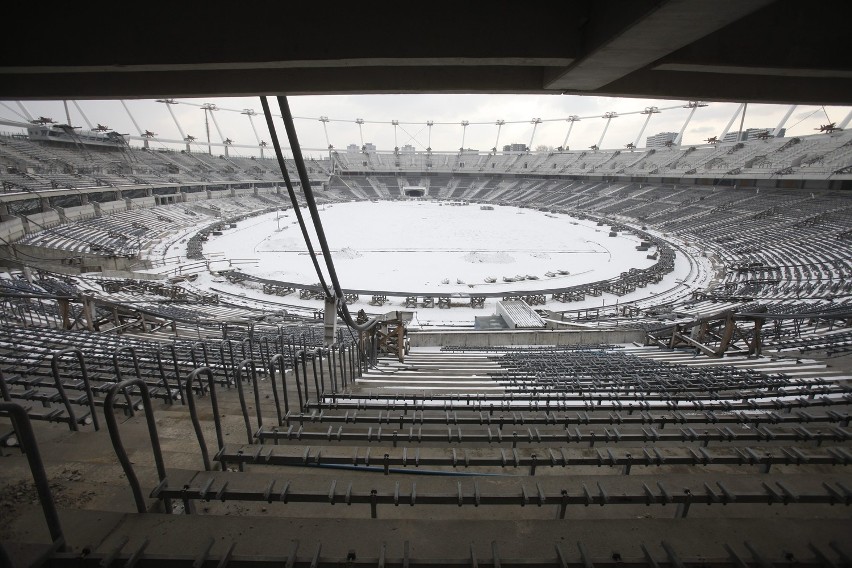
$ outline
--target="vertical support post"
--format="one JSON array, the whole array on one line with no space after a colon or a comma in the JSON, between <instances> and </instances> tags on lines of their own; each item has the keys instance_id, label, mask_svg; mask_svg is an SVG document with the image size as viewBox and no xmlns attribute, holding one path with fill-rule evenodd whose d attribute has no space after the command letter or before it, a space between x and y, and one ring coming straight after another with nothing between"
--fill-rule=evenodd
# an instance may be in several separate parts
<instances>
[{"instance_id":1,"label":"vertical support post","mask_svg":"<svg viewBox=\"0 0 852 568\"><path fill-rule=\"evenodd\" d=\"M737 138L737 142L740 142L742 137L742 133L747 109L747 103L743 103L743 108L740 125L739 128Z\"/></svg>"},{"instance_id":2,"label":"vertical support post","mask_svg":"<svg viewBox=\"0 0 852 568\"><path fill-rule=\"evenodd\" d=\"M761 334L762 328L765 322L765 318L756 318L754 324L754 334L752 342L749 348L749 354L760 355L762 350L762 343Z\"/></svg>"},{"instance_id":3,"label":"vertical support post","mask_svg":"<svg viewBox=\"0 0 852 568\"><path fill-rule=\"evenodd\" d=\"M63 103L66 116L67 125L71 128L71 123L70 114L68 106L68 101L63 99Z\"/></svg>"},{"instance_id":4,"label":"vertical support post","mask_svg":"<svg viewBox=\"0 0 852 568\"><path fill-rule=\"evenodd\" d=\"M675 145L680 146L682 142L683 133L691 120L697 108L706 106L708 105L699 101L691 101L683 108L690 108L691 110L678 135L674 142Z\"/></svg>"},{"instance_id":5,"label":"vertical support post","mask_svg":"<svg viewBox=\"0 0 852 568\"><path fill-rule=\"evenodd\" d=\"M135 119L135 118L131 112L123 99L120 99L120 103L121 103L124 109L130 118L131 121L139 134L142 135L144 132L139 126ZM146 147L147 145L147 139L146 141Z\"/></svg>"},{"instance_id":6,"label":"vertical support post","mask_svg":"<svg viewBox=\"0 0 852 568\"><path fill-rule=\"evenodd\" d=\"M83 307L83 313L87 331L95 331L94 322L94 314L93 297L88 295L81 295L81 299Z\"/></svg>"},{"instance_id":7,"label":"vertical support post","mask_svg":"<svg viewBox=\"0 0 852 568\"><path fill-rule=\"evenodd\" d=\"M613 112L607 112L601 117L606 119L606 123L599 140L596 146L598 149L601 148L605 135L608 129L610 123L613 118L617 117L617 113Z\"/></svg>"},{"instance_id":8,"label":"vertical support post","mask_svg":"<svg viewBox=\"0 0 852 568\"><path fill-rule=\"evenodd\" d=\"M166 104L168 110L171 116L177 127L182 139L186 139L187 137L183 130L174 113L171 106L178 103L173 99L161 99L156 101Z\"/></svg>"},{"instance_id":9,"label":"vertical support post","mask_svg":"<svg viewBox=\"0 0 852 568\"><path fill-rule=\"evenodd\" d=\"M850 111L843 120L838 126L838 128L843 129L852 121L852 110L850 110Z\"/></svg>"},{"instance_id":10,"label":"vertical support post","mask_svg":"<svg viewBox=\"0 0 852 568\"><path fill-rule=\"evenodd\" d=\"M531 136L529 145L528 146L528 151L532 151L533 149L533 142L536 130L538 125L542 122L540 118L535 118L531 120L531 124L533 124L533 128Z\"/></svg>"},{"instance_id":11,"label":"vertical support post","mask_svg":"<svg viewBox=\"0 0 852 568\"><path fill-rule=\"evenodd\" d=\"M771 134L774 137L780 137L782 129L793 112L797 107L795 104L790 106L785 114Z\"/></svg>"},{"instance_id":12,"label":"vertical support post","mask_svg":"<svg viewBox=\"0 0 852 568\"><path fill-rule=\"evenodd\" d=\"M464 151L464 146L466 133L466 129L470 122L466 120L462 120L460 124L462 125L463 129L462 144L461 142L460 152Z\"/></svg>"},{"instance_id":13,"label":"vertical support post","mask_svg":"<svg viewBox=\"0 0 852 568\"><path fill-rule=\"evenodd\" d=\"M62 322L63 329L71 329L70 313L69 308L69 300L66 298L59 298L57 302Z\"/></svg>"},{"instance_id":14,"label":"vertical support post","mask_svg":"<svg viewBox=\"0 0 852 568\"><path fill-rule=\"evenodd\" d=\"M89 120L87 116L83 111L79 104L78 104L76 100L72 100L72 102L80 114L90 130L94 130L94 128L92 124Z\"/></svg>"},{"instance_id":15,"label":"vertical support post","mask_svg":"<svg viewBox=\"0 0 852 568\"><path fill-rule=\"evenodd\" d=\"M563 142L562 148L567 151L568 149L567 143L569 138L575 122L581 119L576 115L570 115L566 120L570 122L569 128L565 138Z\"/></svg>"},{"instance_id":16,"label":"vertical support post","mask_svg":"<svg viewBox=\"0 0 852 568\"><path fill-rule=\"evenodd\" d=\"M733 123L736 118L744 108L744 103L741 103L737 108L734 114L733 114L720 135L719 134L718 140L721 142L730 129Z\"/></svg>"},{"instance_id":17,"label":"vertical support post","mask_svg":"<svg viewBox=\"0 0 852 568\"><path fill-rule=\"evenodd\" d=\"M337 299L333 297L328 296L325 298L324 311L324 346L331 346L335 341L337 333Z\"/></svg>"},{"instance_id":18,"label":"vertical support post","mask_svg":"<svg viewBox=\"0 0 852 568\"><path fill-rule=\"evenodd\" d=\"M733 337L735 326L736 325L733 316L733 314L729 313L726 318L725 325L719 346L716 351L716 356L723 356L727 350Z\"/></svg>"},{"instance_id":19,"label":"vertical support post","mask_svg":"<svg viewBox=\"0 0 852 568\"><path fill-rule=\"evenodd\" d=\"M642 136L648 125L651 118L654 113L659 113L658 107L652 106L645 108L641 113L648 115L643 125L638 134L634 143L634 147L638 147Z\"/></svg>"}]
</instances>

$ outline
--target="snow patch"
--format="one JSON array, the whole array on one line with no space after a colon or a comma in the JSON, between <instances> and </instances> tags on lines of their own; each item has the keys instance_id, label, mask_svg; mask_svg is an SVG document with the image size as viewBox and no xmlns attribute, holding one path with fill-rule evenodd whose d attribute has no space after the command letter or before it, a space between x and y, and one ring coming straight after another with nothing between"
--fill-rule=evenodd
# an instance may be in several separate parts
<instances>
[{"instance_id":1,"label":"snow patch","mask_svg":"<svg viewBox=\"0 0 852 568\"><path fill-rule=\"evenodd\" d=\"M354 259L364 257L361 253L354 249L350 247L345 247L341 249L332 253L333 259Z\"/></svg>"},{"instance_id":2,"label":"snow patch","mask_svg":"<svg viewBox=\"0 0 852 568\"><path fill-rule=\"evenodd\" d=\"M490 253L482 252L471 252L464 255L463 258L466 262L473 263L507 264L515 262L515 258L505 252L494 252Z\"/></svg>"}]
</instances>

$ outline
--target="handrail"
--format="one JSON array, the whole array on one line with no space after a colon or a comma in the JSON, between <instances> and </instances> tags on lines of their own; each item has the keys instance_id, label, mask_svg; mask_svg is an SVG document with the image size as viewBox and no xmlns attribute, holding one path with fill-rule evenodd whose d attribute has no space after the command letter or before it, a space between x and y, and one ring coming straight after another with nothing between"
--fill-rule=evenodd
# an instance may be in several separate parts
<instances>
[{"instance_id":1,"label":"handrail","mask_svg":"<svg viewBox=\"0 0 852 568\"><path fill-rule=\"evenodd\" d=\"M340 362L337 343L330 345L327 349L327 364L329 375L329 389L333 392L337 392L337 381L340 370L339 366ZM325 393L325 385L323 385L323 393Z\"/></svg>"},{"instance_id":2,"label":"handrail","mask_svg":"<svg viewBox=\"0 0 852 568\"><path fill-rule=\"evenodd\" d=\"M323 351L327 350L324 348L318 347L310 350L311 351L306 350L306 356L310 356L312 366L315 390L318 404L321 404L321 393L325 392L323 372L322 364L323 360ZM309 402L309 390L307 380L307 376L305 373L305 392L306 402ZM317 369L317 359L319 359L319 365L320 373L318 378Z\"/></svg>"},{"instance_id":3,"label":"handrail","mask_svg":"<svg viewBox=\"0 0 852 568\"><path fill-rule=\"evenodd\" d=\"M130 351L136 375L136 378L141 380L141 373L135 347L126 345L117 348L113 353L113 363L116 375L116 382L123 382L122 373L118 362L119 354L125 351ZM123 392L127 403L130 415L135 417L135 410L130 396L126 389ZM147 387L143 380L144 389L147 394Z\"/></svg>"},{"instance_id":4,"label":"handrail","mask_svg":"<svg viewBox=\"0 0 852 568\"><path fill-rule=\"evenodd\" d=\"M5 381L3 373L2 368L0 368L0 397L2 397L2 401L11 402L11 397L8 386Z\"/></svg>"},{"instance_id":5,"label":"handrail","mask_svg":"<svg viewBox=\"0 0 852 568\"><path fill-rule=\"evenodd\" d=\"M315 348L312 353L312 365L316 392L318 401L320 400L320 391L325 392L325 384L323 366L323 348ZM317 358L319 358L319 384L317 381ZM330 354L328 359L330 362Z\"/></svg>"},{"instance_id":6,"label":"handrail","mask_svg":"<svg viewBox=\"0 0 852 568\"><path fill-rule=\"evenodd\" d=\"M264 336L258 341L259 347L259 351L262 365L264 367L268 366L268 360L270 357L272 352L270 349L270 344L268 336Z\"/></svg>"},{"instance_id":7,"label":"handrail","mask_svg":"<svg viewBox=\"0 0 852 568\"><path fill-rule=\"evenodd\" d=\"M283 419L281 411L280 402L275 378L276 366L276 362L280 360L280 365L282 385L282 390L284 394L285 413L289 413L289 403L286 388L286 365L284 355L280 353L271 356L269 360L269 373L277 415L279 426L283 424Z\"/></svg>"},{"instance_id":8,"label":"handrail","mask_svg":"<svg viewBox=\"0 0 852 568\"><path fill-rule=\"evenodd\" d=\"M190 354L193 364L194 368L198 368L206 367L204 368L212 369L210 364L206 342L202 341L197 341L190 347ZM204 365L200 367L198 362L195 356L195 351L198 346L201 346L202 353L204 358ZM203 383L201 381L201 391L204 395ZM190 388L192 384L187 384L188 388ZM224 360L223 365L224 367Z\"/></svg>"},{"instance_id":9,"label":"handrail","mask_svg":"<svg viewBox=\"0 0 852 568\"><path fill-rule=\"evenodd\" d=\"M245 367L251 365L251 379L254 387L254 391L257 415L258 428L261 428L263 423L260 405L260 396L257 379L257 362L253 359L244 359L237 368L235 376L235 381L247 432L248 444L253 444L253 432L251 427L249 415L242 384L242 372Z\"/></svg>"},{"instance_id":10,"label":"handrail","mask_svg":"<svg viewBox=\"0 0 852 568\"><path fill-rule=\"evenodd\" d=\"M146 421L160 483L166 479L166 473L161 450L151 402L151 398L144 380L140 378L131 378L111 386L107 394L104 405L105 418L114 449L131 487L138 512L143 513L147 512L139 482L122 442L114 412L114 405L115 397L119 390L126 393L128 387L135 386L139 388L144 407ZM171 513L170 501L166 500L166 512Z\"/></svg>"},{"instance_id":11,"label":"handrail","mask_svg":"<svg viewBox=\"0 0 852 568\"><path fill-rule=\"evenodd\" d=\"M297 388L297 393L299 400L299 408L300 412L304 411L306 407L306 404L303 398L299 374L299 363L302 362L302 372L305 378L305 388L307 392L307 382L306 375L307 375L305 363L305 350L297 350L293 357L295 379L295 383ZM305 396L308 395L306 391Z\"/></svg>"},{"instance_id":12,"label":"handrail","mask_svg":"<svg viewBox=\"0 0 852 568\"><path fill-rule=\"evenodd\" d=\"M218 449L224 448L224 442L215 387L215 379L210 367L200 367L193 370L187 377L185 390L191 418L193 425L200 447L205 470L212 471L208 452L198 416L195 401L195 396L192 389L192 384L196 377L201 381L200 374L207 374L215 428L217 437Z\"/></svg>"},{"instance_id":13,"label":"handrail","mask_svg":"<svg viewBox=\"0 0 852 568\"><path fill-rule=\"evenodd\" d=\"M241 341L241 348L243 360L250 359L254 359L254 342L253 338L249 335ZM246 346L247 342L249 347L248 350L248 355L246 351Z\"/></svg>"},{"instance_id":14,"label":"handrail","mask_svg":"<svg viewBox=\"0 0 852 568\"><path fill-rule=\"evenodd\" d=\"M228 349L228 356L230 367L232 371L236 368L237 364L234 355L234 350L233 345L236 340L230 339L224 339L220 346L227 345ZM224 353L224 346L222 349L222 361L223 367L226 371L226 379L227 377L228 361L225 360ZM232 379L228 379L228 384L230 385ZM233 380L234 384L237 381Z\"/></svg>"},{"instance_id":15,"label":"handrail","mask_svg":"<svg viewBox=\"0 0 852 568\"><path fill-rule=\"evenodd\" d=\"M65 539L47 476L30 420L26 410L20 405L10 402L0 402L0 413L9 414L27 458L51 538L58 551L65 551Z\"/></svg>"},{"instance_id":16,"label":"handrail","mask_svg":"<svg viewBox=\"0 0 852 568\"><path fill-rule=\"evenodd\" d=\"M53 353L51 363L52 372L57 389L68 413L69 419L69 426L74 431L78 431L78 427L75 414L66 393L60 377L58 365L60 358L67 354L75 354L81 370L81 376L91 415L94 428L97 432L99 429L99 422L96 411L94 397L89 379L85 362L82 352L77 348L67 348Z\"/></svg>"},{"instance_id":17,"label":"handrail","mask_svg":"<svg viewBox=\"0 0 852 568\"><path fill-rule=\"evenodd\" d=\"M174 404L174 398L171 387L169 385L165 372L162 359L162 347L158 345L156 353L159 371L164 385L167 390L168 398L170 404ZM179 395L182 404L185 404L182 387L180 380L180 373L177 358L176 350L174 344L170 344L166 346L171 351L173 362L175 375L175 379L177 383Z\"/></svg>"}]
</instances>

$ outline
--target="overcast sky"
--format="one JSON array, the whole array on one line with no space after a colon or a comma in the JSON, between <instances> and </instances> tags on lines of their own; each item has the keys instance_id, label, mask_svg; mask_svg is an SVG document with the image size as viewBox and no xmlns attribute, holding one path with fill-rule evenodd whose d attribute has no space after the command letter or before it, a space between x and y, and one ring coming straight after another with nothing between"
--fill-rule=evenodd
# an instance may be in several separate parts
<instances>
[{"instance_id":1,"label":"overcast sky","mask_svg":"<svg viewBox=\"0 0 852 568\"><path fill-rule=\"evenodd\" d=\"M603 140L601 148L622 148L636 139L647 115L625 113L641 111L646 107L676 107L653 115L638 145L644 148L646 136L664 131L679 132L691 109L682 107L688 101L557 95L338 95L332 96L295 96L289 98L301 145L307 155L320 156L327 145L320 117L326 115L329 143L339 150L351 143L362 145L356 118L363 118L363 141L375 144L379 150L389 150L409 144L423 151L430 144L427 120L435 123L431 130L431 148L436 151L455 151L461 147L464 129L460 123L464 120L471 122L464 135L464 147L489 151L497 140L496 120L504 120L498 146L515 142L529 145L533 132L532 119L540 118L532 144L556 147L563 145L570 123L564 119L574 114L582 118L573 128L567 145L572 149L583 149L599 142L606 122L601 116L608 111L622 115L612 120ZM198 144L207 139L204 111L196 105L211 103L219 108L215 116L224 138L229 138L237 144L258 144L248 118L239 112L250 108L258 113L253 119L260 139L271 141L258 98L210 98L206 99L178 99L178 104L171 106L185 134L194 136ZM709 137L719 135L738 107L737 103L708 103L707 107L698 108L684 134L683 144L701 144ZM150 130L165 139L181 139L178 129L164 104L151 100L127 100L126 104L142 130ZM821 124L843 121L852 107L797 106L787 123L788 135L812 135ZM100 123L120 132L135 135L140 134L118 100L81 101L77 103L93 125ZM743 128L774 128L790 107L784 105L749 104ZM62 123L67 122L62 101L28 101L23 104L33 117L44 116ZM16 101L0 101L0 118L23 121L26 115ZM68 102L72 125L87 128L85 120L74 104ZM215 125L210 121L210 139L214 142L222 141ZM250 155L258 153L248 148L232 148L232 154ZM276 120L283 147L287 147L282 122ZM0 126L0 131L21 132L13 127ZM399 121L395 141L392 120ZM174 148L181 146L152 142L152 146L162 145ZM277 103L270 99L273 112L277 114ZM737 130L740 120L739 116L731 128Z\"/></svg>"}]
</instances>

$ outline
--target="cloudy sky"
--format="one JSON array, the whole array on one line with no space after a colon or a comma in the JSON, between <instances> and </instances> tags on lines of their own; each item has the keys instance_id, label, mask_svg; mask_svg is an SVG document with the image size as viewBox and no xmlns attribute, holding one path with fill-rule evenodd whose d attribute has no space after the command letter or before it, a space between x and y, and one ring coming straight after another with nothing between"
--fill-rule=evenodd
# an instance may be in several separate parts
<instances>
[{"instance_id":1,"label":"cloudy sky","mask_svg":"<svg viewBox=\"0 0 852 568\"><path fill-rule=\"evenodd\" d=\"M499 145L518 143L557 147L563 144L570 124L565 118L572 115L581 117L571 132L567 145L573 149L587 148L600 141L606 121L601 116L607 112L619 113L619 117L612 120L600 147L620 148L635 141L647 115L637 114L646 107L671 108L653 116L638 145L643 148L646 136L663 131L679 132L690 111L682 106L688 101L549 95L337 95L290 97L290 106L295 117L300 143L307 155L319 156L327 146L321 115L330 118L327 124L329 144L343 150L349 143L362 144L356 119L363 119L363 141L375 144L381 151L410 144L421 151L431 144L433 150L454 151L461 147L464 134L464 147L487 151L497 143L497 120L505 120L500 132ZM254 125L261 140L270 141L258 98L212 98L208 99L179 99L171 106L184 133L195 137L198 144L206 140L205 113L199 105L210 102L218 107L215 115L222 137L210 120L210 140L216 143L227 137L239 145L257 145L257 140L247 116L240 112L246 109L255 110ZM720 134L739 105L735 103L708 103L707 107L698 108L684 133L683 144L699 144L709 137ZM126 104L141 130L150 130L163 139L182 139L166 105L152 100L126 100ZM81 101L77 103L92 125L100 123L122 133L140 134L119 100ZM787 123L788 135L807 135L826 122L842 122L852 107L797 106ZM790 107L783 105L750 104L747 111L744 128L774 128ZM22 104L32 117L45 116L63 124L67 121L62 101L27 101ZM27 114L16 101L0 101L0 118L23 122ZM87 128L86 120L72 101L68 103L72 125ZM234 147L231 151L239 156L257 154L255 149ZM278 119L277 126L283 147L287 147L282 123ZM21 132L10 126L0 126L0 132ZM152 146L182 147L161 142L152 142ZM532 119L541 118L534 135ZM270 98L273 113L277 113L276 101ZM427 121L433 121L430 142ZM740 120L738 116L731 129L737 130ZM470 123L466 129L461 126L463 119ZM393 119L400 122L396 130L392 124Z\"/></svg>"}]
</instances>

